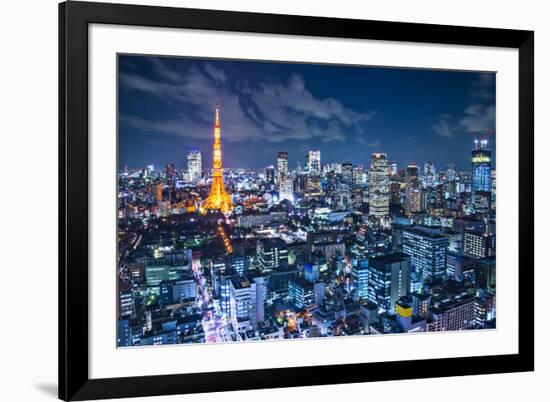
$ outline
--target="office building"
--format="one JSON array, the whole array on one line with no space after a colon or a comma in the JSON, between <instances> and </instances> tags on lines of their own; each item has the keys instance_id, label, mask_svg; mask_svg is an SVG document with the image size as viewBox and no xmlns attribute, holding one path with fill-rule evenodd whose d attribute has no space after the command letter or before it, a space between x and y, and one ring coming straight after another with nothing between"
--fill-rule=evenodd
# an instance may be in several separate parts
<instances>
[{"instance_id":1,"label":"office building","mask_svg":"<svg viewBox=\"0 0 550 402\"><path fill-rule=\"evenodd\" d=\"M388 215L389 211L389 172L387 159L387 155L382 153L373 153L372 156L370 170L370 181L369 204L369 216L379 217Z\"/></svg>"},{"instance_id":2,"label":"office building","mask_svg":"<svg viewBox=\"0 0 550 402\"><path fill-rule=\"evenodd\" d=\"M433 277L440 277L445 274L446 266L446 252L448 244L448 239L436 228L421 226L413 226L403 230L402 239L402 251L411 257L411 263L415 270L420 274L422 278Z\"/></svg>"},{"instance_id":3,"label":"office building","mask_svg":"<svg viewBox=\"0 0 550 402\"><path fill-rule=\"evenodd\" d=\"M187 157L187 161L188 179L190 183L196 184L202 177L202 156L199 150L194 149L188 152Z\"/></svg>"},{"instance_id":4,"label":"office building","mask_svg":"<svg viewBox=\"0 0 550 402\"><path fill-rule=\"evenodd\" d=\"M487 147L487 139L475 139L474 144L474 148L472 151L471 163L472 169L472 192L474 193L480 192L491 193L491 151Z\"/></svg>"},{"instance_id":5,"label":"office building","mask_svg":"<svg viewBox=\"0 0 550 402\"><path fill-rule=\"evenodd\" d=\"M283 181L288 175L288 152L284 151L279 151L277 157L277 182L280 186Z\"/></svg>"},{"instance_id":6,"label":"office building","mask_svg":"<svg viewBox=\"0 0 550 402\"><path fill-rule=\"evenodd\" d=\"M258 261L260 270L263 273L269 273L276 270L285 270L288 266L288 251L286 243L282 239L276 238L266 238L257 240L256 257Z\"/></svg>"},{"instance_id":7,"label":"office building","mask_svg":"<svg viewBox=\"0 0 550 402\"><path fill-rule=\"evenodd\" d=\"M321 173L321 154L319 150L309 150L306 156L306 164L308 171L309 174L319 176Z\"/></svg>"},{"instance_id":8,"label":"office building","mask_svg":"<svg viewBox=\"0 0 550 402\"><path fill-rule=\"evenodd\" d=\"M463 250L465 254L479 258L483 258L492 256L496 254L496 236L494 233L490 233L475 231L466 231L464 234L463 246Z\"/></svg>"},{"instance_id":9,"label":"office building","mask_svg":"<svg viewBox=\"0 0 550 402\"><path fill-rule=\"evenodd\" d=\"M461 297L451 301L440 303L438 307L432 309L430 318L432 319L428 324L428 331L454 331L468 329L472 328L475 323L475 302L474 297Z\"/></svg>"},{"instance_id":10,"label":"office building","mask_svg":"<svg viewBox=\"0 0 550 402\"><path fill-rule=\"evenodd\" d=\"M375 303L389 313L394 315L395 309L395 304L401 297L406 296L409 292L410 286L411 260L409 256L402 253L392 253L369 258L368 263L368 297L371 302Z\"/></svg>"},{"instance_id":11,"label":"office building","mask_svg":"<svg viewBox=\"0 0 550 402\"><path fill-rule=\"evenodd\" d=\"M355 300L368 300L369 272L369 265L367 259L362 259L357 262L352 268L352 277L353 285L355 289Z\"/></svg>"}]
</instances>

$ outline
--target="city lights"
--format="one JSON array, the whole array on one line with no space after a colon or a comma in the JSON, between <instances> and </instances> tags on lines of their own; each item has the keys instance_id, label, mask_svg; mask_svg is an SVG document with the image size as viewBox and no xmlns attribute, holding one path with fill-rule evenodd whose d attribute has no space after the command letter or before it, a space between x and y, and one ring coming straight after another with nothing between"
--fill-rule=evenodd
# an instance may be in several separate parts
<instances>
[{"instance_id":1,"label":"city lights","mask_svg":"<svg viewBox=\"0 0 550 402\"><path fill-rule=\"evenodd\" d=\"M209 60L208 69L202 60L150 60L126 58L119 108L126 114L145 114L141 119L122 119L117 194L117 341L119 347L177 344L244 342L346 336L496 329L496 212L497 204L494 130L480 130L478 125L465 126L463 113L473 91L467 90L478 75L442 71L417 73L433 101L429 104L417 93L420 83L407 88L413 70L401 69L386 74L383 68L367 70L358 67L322 66ZM365 105L375 101L367 96L383 81L392 91L377 92L387 103L371 114ZM453 130L440 132L433 120L443 115ZM456 85L446 85L451 74L462 74ZM146 86L127 78L141 72ZM450 102L442 102L458 86L462 90ZM456 116L444 114L448 105L456 105ZM156 123L145 124L145 116Z\"/></svg>"}]
</instances>

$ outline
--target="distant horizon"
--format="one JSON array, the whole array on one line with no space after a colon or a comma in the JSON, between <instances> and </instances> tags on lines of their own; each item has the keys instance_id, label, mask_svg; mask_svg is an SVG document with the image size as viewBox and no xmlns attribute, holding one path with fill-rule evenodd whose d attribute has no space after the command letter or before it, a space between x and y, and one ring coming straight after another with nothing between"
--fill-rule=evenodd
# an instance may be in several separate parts
<instances>
[{"instance_id":1,"label":"distant horizon","mask_svg":"<svg viewBox=\"0 0 550 402\"><path fill-rule=\"evenodd\" d=\"M495 73L490 73L312 64L119 55L119 166L134 170L153 164L157 170L172 162L179 169L186 169L187 153L193 149L201 151L204 170L208 170L212 162L213 125L215 102L219 99L221 107L221 135L224 168L260 170L276 164L277 151L289 152L289 169L295 169L297 161L304 165L307 150L321 150L321 164L351 162L355 165L369 166L371 153L382 152L401 169L414 161L421 169L426 161L432 161L438 170L446 169L448 163L455 163L457 172L469 170L474 137L487 136L495 167Z\"/></svg>"},{"instance_id":2,"label":"distant horizon","mask_svg":"<svg viewBox=\"0 0 550 402\"><path fill-rule=\"evenodd\" d=\"M187 160L178 165L176 162L168 162L159 164L153 163L146 163L141 166L128 166L128 170L137 170L145 168L150 165L153 165L155 171L163 171L167 164L174 163L176 169L181 170L187 170ZM266 169L268 167L274 167L276 170L276 163L272 163L261 167L223 166L224 169L240 169L258 171ZM447 164L443 165L437 163L437 161L432 160L430 161L423 161L419 162L415 161L411 161L411 164L416 163L419 169L423 170L425 162L432 162L436 168L437 171L446 170L447 168ZM212 161L205 161L201 155L202 161L202 169L203 171L212 169ZM321 165L323 166L327 164L341 164L352 161L333 161L323 162L322 160ZM292 163L289 158L288 169L294 171L296 167L296 163ZM471 166L468 166L462 170L455 166L455 171L459 172L463 172L471 170ZM363 165L367 170L370 166L370 158L368 163L357 164L353 163L353 166ZM398 164L396 169L401 170L406 169L409 164L403 165ZM119 171L124 170L124 164L119 166ZM394 163L394 161L388 158L388 164ZM492 169L496 169L493 162ZM377 152L381 154L385 152ZM301 167L305 167L303 163ZM494 158L493 153L491 158Z\"/></svg>"}]
</instances>

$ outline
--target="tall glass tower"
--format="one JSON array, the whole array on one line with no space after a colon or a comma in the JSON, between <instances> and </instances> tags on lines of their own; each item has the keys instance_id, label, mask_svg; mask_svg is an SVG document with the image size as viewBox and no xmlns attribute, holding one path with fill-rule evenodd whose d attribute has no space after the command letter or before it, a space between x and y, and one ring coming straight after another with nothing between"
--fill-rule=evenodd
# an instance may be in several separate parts
<instances>
[{"instance_id":1,"label":"tall glass tower","mask_svg":"<svg viewBox=\"0 0 550 402\"><path fill-rule=\"evenodd\" d=\"M487 140L483 139L481 140L475 139L474 144L474 148L472 151L472 193L484 192L491 193L491 151L487 147Z\"/></svg>"},{"instance_id":2,"label":"tall glass tower","mask_svg":"<svg viewBox=\"0 0 550 402\"><path fill-rule=\"evenodd\" d=\"M389 211L389 171L387 159L387 155L383 153L373 153L372 156L370 170L370 183L369 206L369 215L377 217L388 215Z\"/></svg>"}]
</instances>

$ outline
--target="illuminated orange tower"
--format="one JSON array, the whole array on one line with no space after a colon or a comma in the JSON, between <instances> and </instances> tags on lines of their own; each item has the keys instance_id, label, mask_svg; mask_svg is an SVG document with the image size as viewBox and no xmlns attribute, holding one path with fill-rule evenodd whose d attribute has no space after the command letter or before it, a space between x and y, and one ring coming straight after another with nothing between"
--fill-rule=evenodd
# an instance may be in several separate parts
<instances>
[{"instance_id":1,"label":"illuminated orange tower","mask_svg":"<svg viewBox=\"0 0 550 402\"><path fill-rule=\"evenodd\" d=\"M216 103L214 134L213 159L212 182L210 193L204 204L204 209L208 211L220 211L224 213L228 213L232 211L233 207L230 196L225 190L224 186L223 177L221 142L221 131L219 117L219 103Z\"/></svg>"}]
</instances>

